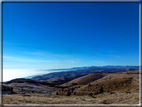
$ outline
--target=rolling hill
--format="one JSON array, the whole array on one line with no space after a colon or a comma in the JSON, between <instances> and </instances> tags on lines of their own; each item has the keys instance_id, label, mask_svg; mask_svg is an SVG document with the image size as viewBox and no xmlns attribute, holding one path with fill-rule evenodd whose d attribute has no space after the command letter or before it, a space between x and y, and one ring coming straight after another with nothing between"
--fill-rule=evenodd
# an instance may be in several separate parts
<instances>
[{"instance_id":1,"label":"rolling hill","mask_svg":"<svg viewBox=\"0 0 142 107\"><path fill-rule=\"evenodd\" d=\"M137 74L129 74L125 73L127 74L121 73L116 73L114 74L110 74L98 80L91 82L89 86L88 84L86 85L85 85L78 89L78 91L90 91L94 92L99 93L99 92L102 86L104 92L109 92L113 91L122 92L138 92L139 90L139 81L137 81L139 77L139 75Z\"/></svg>"},{"instance_id":2,"label":"rolling hill","mask_svg":"<svg viewBox=\"0 0 142 107\"><path fill-rule=\"evenodd\" d=\"M81 78L77 78L62 85L62 86L67 85L75 84L80 85L85 85L90 83L103 77L109 74L105 73L92 73L94 74L90 74L80 77Z\"/></svg>"}]
</instances>

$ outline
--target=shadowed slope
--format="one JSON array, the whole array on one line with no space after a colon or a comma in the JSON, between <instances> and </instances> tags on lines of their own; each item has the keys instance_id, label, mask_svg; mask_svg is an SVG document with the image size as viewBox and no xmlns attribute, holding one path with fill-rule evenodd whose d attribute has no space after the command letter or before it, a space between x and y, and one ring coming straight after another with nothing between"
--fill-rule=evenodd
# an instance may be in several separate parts
<instances>
[{"instance_id":1,"label":"shadowed slope","mask_svg":"<svg viewBox=\"0 0 142 107\"><path fill-rule=\"evenodd\" d=\"M80 85L85 85L90 83L103 77L107 75L109 74L107 74L103 73L105 74L99 73L93 73L95 74L91 74L84 76L81 77L73 80L67 83L63 84L64 85L69 85L73 84Z\"/></svg>"}]
</instances>

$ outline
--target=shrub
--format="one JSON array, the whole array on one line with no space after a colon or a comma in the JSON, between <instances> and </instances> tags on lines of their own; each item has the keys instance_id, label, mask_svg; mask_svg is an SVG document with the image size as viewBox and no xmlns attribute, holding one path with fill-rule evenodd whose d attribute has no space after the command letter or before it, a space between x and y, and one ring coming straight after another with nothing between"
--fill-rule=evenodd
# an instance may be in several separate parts
<instances>
[{"instance_id":1,"label":"shrub","mask_svg":"<svg viewBox=\"0 0 142 107\"><path fill-rule=\"evenodd\" d=\"M59 95L58 91L57 93L56 91L56 95Z\"/></svg>"},{"instance_id":2,"label":"shrub","mask_svg":"<svg viewBox=\"0 0 142 107\"><path fill-rule=\"evenodd\" d=\"M71 92L69 91L68 90L66 95L69 96L71 95Z\"/></svg>"},{"instance_id":3,"label":"shrub","mask_svg":"<svg viewBox=\"0 0 142 107\"><path fill-rule=\"evenodd\" d=\"M101 104L109 104L111 103L107 100L104 100L99 103Z\"/></svg>"},{"instance_id":4,"label":"shrub","mask_svg":"<svg viewBox=\"0 0 142 107\"><path fill-rule=\"evenodd\" d=\"M76 95L76 92L72 93L75 95Z\"/></svg>"}]
</instances>

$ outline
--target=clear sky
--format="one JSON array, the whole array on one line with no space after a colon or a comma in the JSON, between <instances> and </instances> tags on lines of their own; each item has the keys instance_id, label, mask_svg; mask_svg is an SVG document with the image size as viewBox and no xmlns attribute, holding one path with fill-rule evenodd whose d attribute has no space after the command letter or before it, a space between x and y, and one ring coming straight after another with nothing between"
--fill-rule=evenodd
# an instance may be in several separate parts
<instances>
[{"instance_id":1,"label":"clear sky","mask_svg":"<svg viewBox=\"0 0 142 107\"><path fill-rule=\"evenodd\" d=\"M65 68L85 66L93 66L116 65L139 65L139 3L3 3L3 65L4 69L44 69Z\"/></svg>"}]
</instances>

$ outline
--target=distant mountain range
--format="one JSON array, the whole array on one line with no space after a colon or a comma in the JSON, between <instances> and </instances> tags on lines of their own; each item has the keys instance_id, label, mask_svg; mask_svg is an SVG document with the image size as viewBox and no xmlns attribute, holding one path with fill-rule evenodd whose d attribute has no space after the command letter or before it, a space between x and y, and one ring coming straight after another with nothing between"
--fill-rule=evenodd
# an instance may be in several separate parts
<instances>
[{"instance_id":1,"label":"distant mountain range","mask_svg":"<svg viewBox=\"0 0 142 107\"><path fill-rule=\"evenodd\" d=\"M111 73L122 72L126 71L139 70L139 66L112 66L108 65L110 66L97 66L81 67L68 68L62 69L49 69L44 71L51 71L51 73L44 74L31 76L27 77L24 78L27 79L31 79L27 81L34 80L31 82L35 81L39 84L40 81L40 84L59 84L57 85L62 84L68 82L72 80L89 74L98 73ZM9 83L17 81L26 81L28 80L20 79L14 79L14 81L2 82L5 83ZM56 70L58 72L55 72ZM53 70L54 72L52 72Z\"/></svg>"},{"instance_id":2,"label":"distant mountain range","mask_svg":"<svg viewBox=\"0 0 142 107\"><path fill-rule=\"evenodd\" d=\"M135 68L133 69L139 69L139 66L121 66L119 65L115 66L111 65L107 65L105 66L91 66L77 67L69 68L55 69L48 69L46 70L45 68L45 71L61 71L64 70L62 71L68 70L66 71L73 70L77 70L89 68L133 68L131 69ZM41 70L42 70L42 69L41 68Z\"/></svg>"},{"instance_id":3,"label":"distant mountain range","mask_svg":"<svg viewBox=\"0 0 142 107\"><path fill-rule=\"evenodd\" d=\"M88 67L77 67L66 69L50 69L51 72L52 70L55 71L57 70L59 72L54 72L42 75L39 75L31 77L29 78L35 81L54 83L55 85L55 83L60 84L64 83L68 81L70 81L79 77L90 74L95 73L111 73L122 72L130 70L138 70L139 68L139 66L92 66ZM66 70L68 71L65 71Z\"/></svg>"},{"instance_id":4,"label":"distant mountain range","mask_svg":"<svg viewBox=\"0 0 142 107\"><path fill-rule=\"evenodd\" d=\"M93 68L95 67L100 68L134 68L139 69L139 66L121 66L119 65L115 66L111 65L108 65L104 66L91 66L85 67L87 66L83 67L73 67L73 69L77 69L81 68L80 69L90 68L94 67Z\"/></svg>"}]
</instances>

